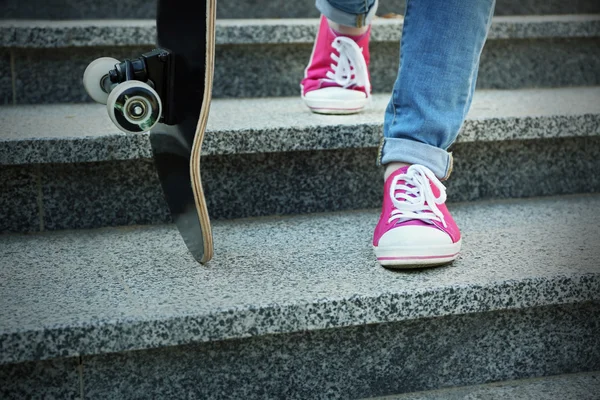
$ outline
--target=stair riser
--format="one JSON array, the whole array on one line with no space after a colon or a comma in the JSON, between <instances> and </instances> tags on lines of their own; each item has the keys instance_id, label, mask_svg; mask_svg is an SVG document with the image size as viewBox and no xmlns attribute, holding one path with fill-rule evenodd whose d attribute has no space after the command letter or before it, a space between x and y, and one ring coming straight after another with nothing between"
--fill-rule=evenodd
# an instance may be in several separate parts
<instances>
[{"instance_id":1,"label":"stair riser","mask_svg":"<svg viewBox=\"0 0 600 400\"><path fill-rule=\"evenodd\" d=\"M336 399L361 398L499 381L598 370L600 366L600 303L589 303L463 315L302 333L286 334L220 342L49 361L33 362L0 366L0 390L4 398L40 397L73 398L139 398L151 393L156 397L169 398L196 397L206 399L237 398Z\"/></svg>"},{"instance_id":2,"label":"stair riser","mask_svg":"<svg viewBox=\"0 0 600 400\"><path fill-rule=\"evenodd\" d=\"M494 39L487 42L482 55L478 80L478 88L510 89L521 88L600 85L600 38L572 38L568 39ZM81 84L81 78L88 63L98 57L111 56L120 59L135 57L152 47L106 47L39 49L6 49L0 52L0 69L3 73L0 83L0 102L7 104L78 103L92 101ZM213 94L215 98L293 96L299 95L299 85L311 53L312 45L308 44L219 45L216 50L215 77ZM396 78L400 44L392 42L376 42L371 45L372 63L370 68L375 92L390 92Z\"/></svg>"},{"instance_id":3,"label":"stair riser","mask_svg":"<svg viewBox=\"0 0 600 400\"><path fill-rule=\"evenodd\" d=\"M156 1L134 0L112 3L103 2L96 0L77 1L73 0L51 0L44 2L36 2L35 7L31 7L31 3L15 0L6 0L3 5L4 18L55 19L128 18L154 18L156 11ZM278 1L263 2L259 3L254 0L219 0L217 10L217 18L301 18L318 17L318 12L314 5L314 0L307 0L290 2ZM584 0L572 2L553 0L549 1L539 0L497 0L496 15L521 15L595 13L600 12L600 6L596 0ZM380 1L378 15L392 12L400 14L404 12L405 1L401 0Z\"/></svg>"},{"instance_id":4,"label":"stair riser","mask_svg":"<svg viewBox=\"0 0 600 400\"><path fill-rule=\"evenodd\" d=\"M476 385L454 388L450 388L443 390L423 391L383 397L371 398L361 400L444 400L475 399L524 399L547 400L565 399L580 400L596 400L597 396L593 393L600 393L600 371L558 375L529 379L494 382L482 385Z\"/></svg>"},{"instance_id":5,"label":"stair riser","mask_svg":"<svg viewBox=\"0 0 600 400\"><path fill-rule=\"evenodd\" d=\"M224 219L281 214L292 214L380 207L382 192L382 171L376 164L376 148L203 157L202 174L211 219ZM92 163L9 166L0 167L0 181L3 185L0 195L0 232L22 232L170 222L169 215L152 162L148 159ZM589 172L600 170L600 137L493 142L457 143L453 150L455 162L453 175L446 183L450 202L594 192L600 191L600 177Z\"/></svg>"}]
</instances>

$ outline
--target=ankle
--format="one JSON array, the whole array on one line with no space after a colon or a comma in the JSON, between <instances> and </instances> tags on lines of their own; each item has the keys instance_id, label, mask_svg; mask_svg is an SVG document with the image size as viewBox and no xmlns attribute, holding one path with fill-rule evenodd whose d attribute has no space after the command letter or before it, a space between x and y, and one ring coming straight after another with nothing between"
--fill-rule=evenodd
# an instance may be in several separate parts
<instances>
[{"instance_id":1,"label":"ankle","mask_svg":"<svg viewBox=\"0 0 600 400\"><path fill-rule=\"evenodd\" d=\"M411 164L400 162L391 162L393 163L386 164L384 174L384 181L386 181L389 176L394 172L400 168L407 166L410 166Z\"/></svg>"},{"instance_id":2,"label":"ankle","mask_svg":"<svg viewBox=\"0 0 600 400\"><path fill-rule=\"evenodd\" d=\"M362 35L367 32L369 26L359 27L361 28L349 26L339 24L327 19L330 28L334 30L338 34L346 36L358 36Z\"/></svg>"}]
</instances>

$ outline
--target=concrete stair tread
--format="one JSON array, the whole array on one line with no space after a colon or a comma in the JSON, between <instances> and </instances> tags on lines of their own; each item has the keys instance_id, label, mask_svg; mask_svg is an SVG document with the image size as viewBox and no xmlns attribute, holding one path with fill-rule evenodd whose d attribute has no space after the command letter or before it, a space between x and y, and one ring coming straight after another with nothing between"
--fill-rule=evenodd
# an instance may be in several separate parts
<instances>
[{"instance_id":1,"label":"concrete stair tread","mask_svg":"<svg viewBox=\"0 0 600 400\"><path fill-rule=\"evenodd\" d=\"M373 398L368 400L476 400L480 399L509 400L596 400L600 391L600 371L548 376L544 377L490 383L488 384L403 394L402 395Z\"/></svg>"},{"instance_id":2,"label":"concrete stair tread","mask_svg":"<svg viewBox=\"0 0 600 400\"><path fill-rule=\"evenodd\" d=\"M49 48L66 47L113 46L154 45L156 32L154 19L138 20L133 19L115 20L67 20L63 21L41 20L0 20L0 47ZM489 35L489 39L526 39L592 37L600 37L600 14L569 14L565 15L495 16ZM288 18L285 19L218 19L217 24L216 41L218 45L235 44L312 43L318 27L318 18ZM378 18L373 23L372 42L398 41L403 22L403 18L393 19Z\"/></svg>"},{"instance_id":3,"label":"concrete stair tread","mask_svg":"<svg viewBox=\"0 0 600 400\"><path fill-rule=\"evenodd\" d=\"M450 204L451 209L464 234L462 256L451 266L415 271L390 271L377 266L369 240L379 212L375 210L214 222L215 258L206 266L199 265L190 257L174 225L111 228L0 236L3 266L0 272L0 340L2 347L0 363L106 353L280 333L317 330L414 319L600 300L599 195L575 195L531 199Z\"/></svg>"},{"instance_id":4,"label":"concrete stair tread","mask_svg":"<svg viewBox=\"0 0 600 400\"><path fill-rule=\"evenodd\" d=\"M299 97L244 99L216 99L212 102L203 154L234 154L373 147L378 147L383 125L383 116L390 94L374 94L371 107L362 113L348 116L330 116L314 114L307 109ZM51 105L0 106L0 164L54 163L83 162L148 158L152 156L147 133L123 134L109 120L105 107L100 104L59 104ZM591 136L600 135L600 87L577 87L571 88L500 90L477 90L466 122L457 140L463 142Z\"/></svg>"}]
</instances>

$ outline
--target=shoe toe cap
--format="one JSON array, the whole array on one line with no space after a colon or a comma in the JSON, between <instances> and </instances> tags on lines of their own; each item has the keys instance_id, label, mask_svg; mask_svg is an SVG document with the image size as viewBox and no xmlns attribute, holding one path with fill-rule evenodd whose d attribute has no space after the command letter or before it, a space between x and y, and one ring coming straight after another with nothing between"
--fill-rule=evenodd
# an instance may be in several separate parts
<instances>
[{"instance_id":1,"label":"shoe toe cap","mask_svg":"<svg viewBox=\"0 0 600 400\"><path fill-rule=\"evenodd\" d=\"M339 87L329 87L311 91L305 94L304 98L311 100L352 100L365 99L367 94L358 90L346 89Z\"/></svg>"},{"instance_id":2,"label":"shoe toe cap","mask_svg":"<svg viewBox=\"0 0 600 400\"><path fill-rule=\"evenodd\" d=\"M417 225L413 226L401 226L390 230L383 234L379 242L379 246L396 246L400 245L419 246L437 246L452 245L453 243L452 238L446 233L432 226L424 226Z\"/></svg>"}]
</instances>

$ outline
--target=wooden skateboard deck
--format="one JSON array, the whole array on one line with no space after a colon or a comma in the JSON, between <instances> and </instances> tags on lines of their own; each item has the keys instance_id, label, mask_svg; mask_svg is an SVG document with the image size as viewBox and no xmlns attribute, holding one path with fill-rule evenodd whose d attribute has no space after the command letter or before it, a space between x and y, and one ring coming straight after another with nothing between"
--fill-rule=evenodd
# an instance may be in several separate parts
<instances>
[{"instance_id":1,"label":"wooden skateboard deck","mask_svg":"<svg viewBox=\"0 0 600 400\"><path fill-rule=\"evenodd\" d=\"M90 63L84 74L84 86L94 100L105 103L110 117L119 128L126 132L150 132L149 136L156 168L171 215L187 247L194 258L203 265L213 257L213 241L210 220L202 186L200 166L202 145L208 118L212 94L215 42L216 0L205 0L200 3L177 0L159 0L157 11L157 48L137 59L121 61L105 57Z\"/></svg>"},{"instance_id":2,"label":"wooden skateboard deck","mask_svg":"<svg viewBox=\"0 0 600 400\"><path fill-rule=\"evenodd\" d=\"M212 231L200 176L200 155L211 102L214 61L216 0L206 0L202 2L192 2L185 0L159 0L157 14L157 43L159 47L169 49L175 55L174 106L176 125L159 124L155 129L151 130L150 137L157 169L162 186L174 220L187 246L195 259L201 263L205 263L213 257ZM186 145L185 153L172 152L171 141ZM198 14L197 8L205 9ZM168 146L164 146L165 142L165 133Z\"/></svg>"}]
</instances>

